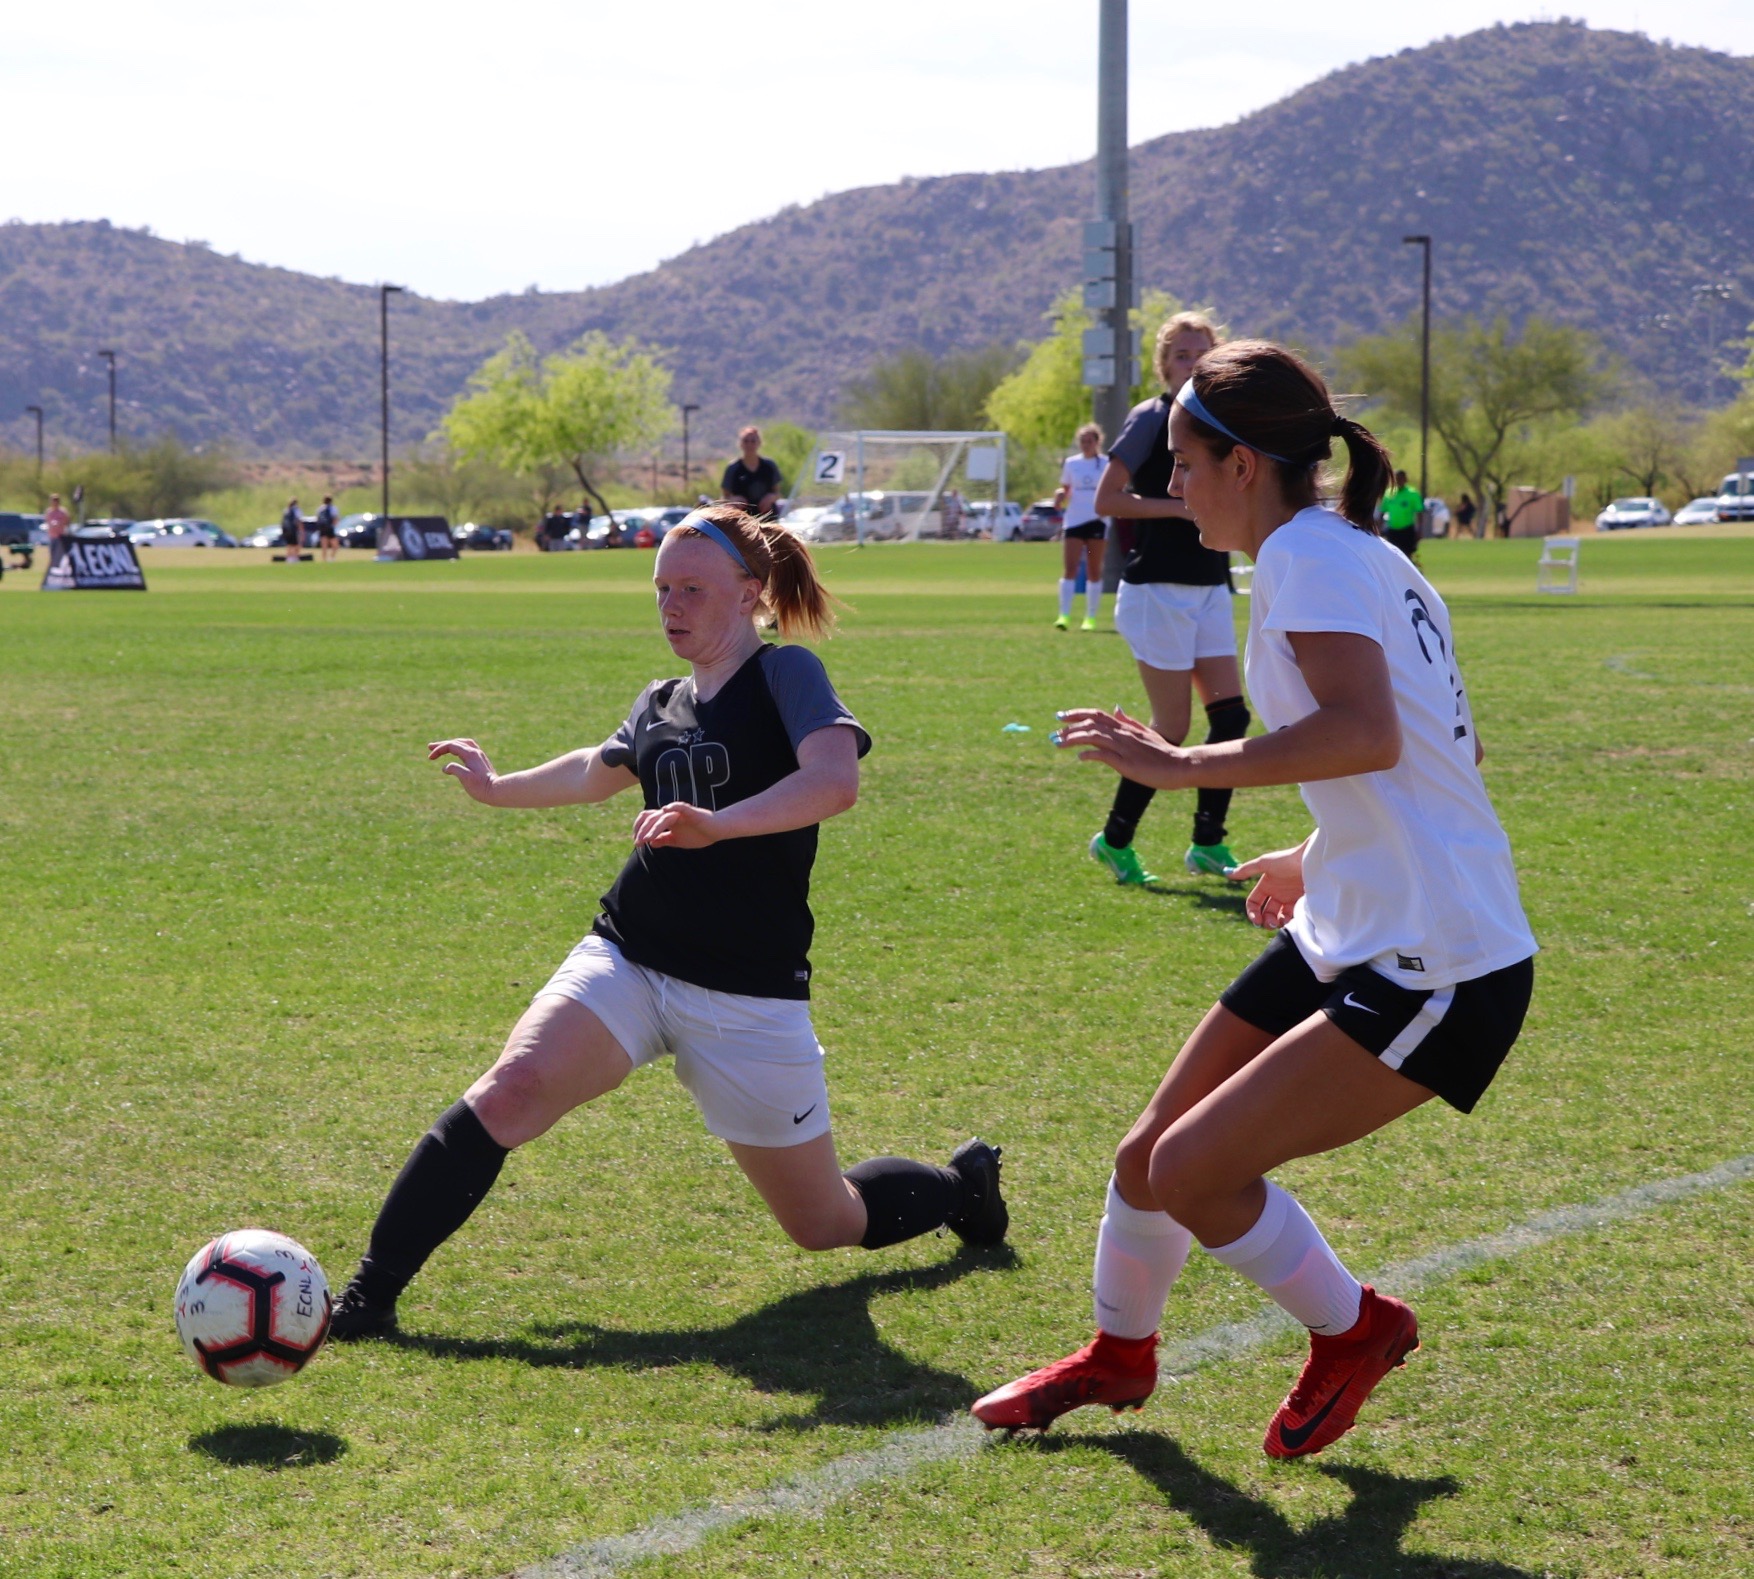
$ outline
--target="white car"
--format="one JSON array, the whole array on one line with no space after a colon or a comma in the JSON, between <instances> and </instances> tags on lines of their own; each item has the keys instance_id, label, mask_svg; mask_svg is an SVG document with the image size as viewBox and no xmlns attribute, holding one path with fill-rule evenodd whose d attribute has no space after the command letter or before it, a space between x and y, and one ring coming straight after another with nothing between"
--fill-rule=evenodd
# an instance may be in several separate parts
<instances>
[{"instance_id":1,"label":"white car","mask_svg":"<svg viewBox=\"0 0 1754 1579\"><path fill-rule=\"evenodd\" d=\"M1671 523L1670 513L1659 501L1649 496L1636 496L1613 500L1609 506L1596 517L1597 531L1606 531L1642 527L1665 526Z\"/></svg>"},{"instance_id":2,"label":"white car","mask_svg":"<svg viewBox=\"0 0 1754 1579\"><path fill-rule=\"evenodd\" d=\"M821 540L818 535L821 522L830 514L829 507L809 506L789 508L780 520L780 524L802 540L808 542Z\"/></svg>"},{"instance_id":3,"label":"white car","mask_svg":"<svg viewBox=\"0 0 1754 1579\"><path fill-rule=\"evenodd\" d=\"M1679 526L1687 526L1716 523L1720 520L1719 503L1717 496L1703 496L1689 501L1674 513L1672 524Z\"/></svg>"},{"instance_id":4,"label":"white car","mask_svg":"<svg viewBox=\"0 0 1754 1579\"><path fill-rule=\"evenodd\" d=\"M1021 537L1024 509L1018 501L1006 501L1003 511L999 512L993 500L968 501L965 507L964 531L970 535L983 531L989 533L994 541L1003 542Z\"/></svg>"},{"instance_id":5,"label":"white car","mask_svg":"<svg viewBox=\"0 0 1754 1579\"><path fill-rule=\"evenodd\" d=\"M168 548L204 548L221 546L224 540L220 531L212 522L183 518L179 519L158 519L136 522L127 532L128 539L135 547Z\"/></svg>"}]
</instances>

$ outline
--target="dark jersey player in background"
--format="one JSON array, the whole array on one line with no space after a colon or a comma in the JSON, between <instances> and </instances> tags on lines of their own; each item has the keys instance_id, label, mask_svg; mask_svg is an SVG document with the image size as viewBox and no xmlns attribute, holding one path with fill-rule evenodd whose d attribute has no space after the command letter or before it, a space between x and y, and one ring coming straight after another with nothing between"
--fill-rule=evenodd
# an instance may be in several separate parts
<instances>
[{"instance_id":1,"label":"dark jersey player in background","mask_svg":"<svg viewBox=\"0 0 1754 1579\"><path fill-rule=\"evenodd\" d=\"M721 481L721 495L725 502L739 505L751 514L772 519L776 516L783 480L776 463L760 454L761 436L758 428L748 425L739 432L740 456L726 467Z\"/></svg>"},{"instance_id":2,"label":"dark jersey player in background","mask_svg":"<svg viewBox=\"0 0 1754 1579\"><path fill-rule=\"evenodd\" d=\"M1179 746L1190 728L1192 692L1197 689L1208 716L1208 743L1242 738L1250 725L1237 664L1227 555L1204 547L1190 511L1171 491L1173 461L1166 439L1172 400L1200 358L1218 343L1217 329L1200 313L1179 313L1165 322L1156 340L1153 363L1166 392L1134 408L1113 445L1094 501L1097 514L1134 522L1134 545L1124 564L1114 612L1115 629L1128 641L1147 693L1152 730ZM1156 790L1123 777L1104 828L1091 840L1090 853L1124 885L1154 882L1132 845L1137 827ZM1230 789L1199 788L1191 837L1183 862L1190 873L1222 875L1237 864L1225 841Z\"/></svg>"},{"instance_id":3,"label":"dark jersey player in background","mask_svg":"<svg viewBox=\"0 0 1754 1579\"><path fill-rule=\"evenodd\" d=\"M690 673L649 685L608 740L521 772L499 775L473 739L441 740L428 750L475 800L494 807L551 807L601 801L636 787L644 798L628 860L603 900L601 915L515 1025L499 1058L418 1142L380 1210L365 1256L337 1305L331 1334L345 1341L391 1330L399 1296L433 1251L464 1223L494 1182L509 1151L542 1134L573 1109L614 1089L639 1065L673 1054L678 1077L786 1233L803 1248L880 1247L948 1226L969 1243L997 1243L1007 1230L997 1149L972 1139L943 1167L887 1156L841 1171L832 1139L823 1058L809 1015L810 880L820 822L852 807L869 738L835 693L819 659L806 648L766 644L758 623L773 617L784 634L825 632L832 609L805 547L784 530L724 504L692 514L664 537L653 574L665 637Z\"/></svg>"}]
</instances>

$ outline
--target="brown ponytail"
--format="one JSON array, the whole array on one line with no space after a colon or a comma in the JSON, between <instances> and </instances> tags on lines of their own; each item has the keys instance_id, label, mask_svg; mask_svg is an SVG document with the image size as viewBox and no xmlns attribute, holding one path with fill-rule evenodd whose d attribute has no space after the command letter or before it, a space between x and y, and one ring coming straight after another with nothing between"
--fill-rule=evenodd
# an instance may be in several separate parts
<instances>
[{"instance_id":1,"label":"brown ponytail","mask_svg":"<svg viewBox=\"0 0 1754 1579\"><path fill-rule=\"evenodd\" d=\"M736 505L718 503L695 512L720 529L736 546L750 574L762 584L758 623L776 623L782 635L789 639L799 634L815 640L831 634L835 622L834 599L820 580L808 549L795 535L782 526L753 517ZM685 522L672 530L702 537L707 536Z\"/></svg>"},{"instance_id":2,"label":"brown ponytail","mask_svg":"<svg viewBox=\"0 0 1754 1579\"><path fill-rule=\"evenodd\" d=\"M1263 340L1238 340L1213 348L1197 365L1191 379L1202 404L1244 444L1272 458L1288 500L1302 508L1316 503L1320 480L1317 469L1331 456L1333 437L1344 442L1349 462L1339 501L1339 513L1355 527L1376 535L1375 511L1392 475L1391 459L1380 441L1361 424L1338 413L1321 374L1295 353ZM1217 455L1227 454L1235 442L1195 417L1194 427Z\"/></svg>"}]
</instances>

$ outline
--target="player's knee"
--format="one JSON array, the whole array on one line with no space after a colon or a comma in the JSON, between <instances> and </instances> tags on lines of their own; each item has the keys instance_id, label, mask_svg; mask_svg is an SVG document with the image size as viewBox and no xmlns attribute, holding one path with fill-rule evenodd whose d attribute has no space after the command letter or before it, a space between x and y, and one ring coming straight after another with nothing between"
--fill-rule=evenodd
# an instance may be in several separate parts
<instances>
[{"instance_id":1,"label":"player's knee","mask_svg":"<svg viewBox=\"0 0 1754 1579\"><path fill-rule=\"evenodd\" d=\"M515 1060L498 1063L471 1085L464 1098L485 1129L500 1144L511 1150L548 1128L559 1115L549 1113L554 1097L540 1071L524 1061Z\"/></svg>"},{"instance_id":2,"label":"player's knee","mask_svg":"<svg viewBox=\"0 0 1754 1579\"><path fill-rule=\"evenodd\" d=\"M781 1226L795 1245L807 1252L820 1252L847 1247L858 1242L858 1233L850 1223L827 1214L819 1214L806 1220L782 1222Z\"/></svg>"},{"instance_id":3,"label":"player's knee","mask_svg":"<svg viewBox=\"0 0 1754 1579\"><path fill-rule=\"evenodd\" d=\"M1206 743L1216 743L1243 738L1247 733L1251 720L1251 714L1240 695L1210 703L1206 709L1209 725Z\"/></svg>"},{"instance_id":4,"label":"player's knee","mask_svg":"<svg viewBox=\"0 0 1754 1579\"><path fill-rule=\"evenodd\" d=\"M1161 1208L1179 1221L1187 1221L1183 1214L1213 1191L1216 1182L1197 1138L1172 1130L1159 1137L1151 1149L1147 1171L1147 1182L1151 1196Z\"/></svg>"},{"instance_id":5,"label":"player's knee","mask_svg":"<svg viewBox=\"0 0 1754 1579\"><path fill-rule=\"evenodd\" d=\"M1155 1200L1150 1183L1150 1173L1154 1136L1136 1131L1129 1133L1115 1149L1114 1174L1116 1185L1123 1199L1133 1204Z\"/></svg>"}]
</instances>

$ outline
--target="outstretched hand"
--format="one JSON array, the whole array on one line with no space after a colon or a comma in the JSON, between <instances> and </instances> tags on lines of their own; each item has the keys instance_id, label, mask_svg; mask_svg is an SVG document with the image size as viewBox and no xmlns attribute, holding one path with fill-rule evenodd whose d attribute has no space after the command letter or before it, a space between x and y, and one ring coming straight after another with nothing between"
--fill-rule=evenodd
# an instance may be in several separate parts
<instances>
[{"instance_id":1,"label":"outstretched hand","mask_svg":"<svg viewBox=\"0 0 1754 1579\"><path fill-rule=\"evenodd\" d=\"M448 755L458 759L445 765L442 771L447 775L455 777L472 798L484 804L493 804L492 792L497 776L486 754L473 739L464 738L428 743L428 761L434 761Z\"/></svg>"},{"instance_id":2,"label":"outstretched hand","mask_svg":"<svg viewBox=\"0 0 1754 1579\"><path fill-rule=\"evenodd\" d=\"M656 809L643 810L636 819L633 835L635 844L680 849L700 849L716 842L720 837L713 812L679 800Z\"/></svg>"},{"instance_id":3,"label":"outstretched hand","mask_svg":"<svg viewBox=\"0 0 1754 1579\"><path fill-rule=\"evenodd\" d=\"M1081 760L1102 762L1130 780L1159 789L1183 788L1190 780L1186 753L1171 744L1144 723L1132 718L1118 707L1112 712L1096 709L1070 709L1058 715L1062 725L1051 738L1061 749L1077 749Z\"/></svg>"},{"instance_id":4,"label":"outstretched hand","mask_svg":"<svg viewBox=\"0 0 1754 1579\"><path fill-rule=\"evenodd\" d=\"M1225 875L1233 882L1256 881L1245 903L1246 918L1255 925L1272 930L1280 929L1291 919L1296 902L1304 893L1302 865L1304 845L1289 849L1268 852L1240 864Z\"/></svg>"}]
</instances>

